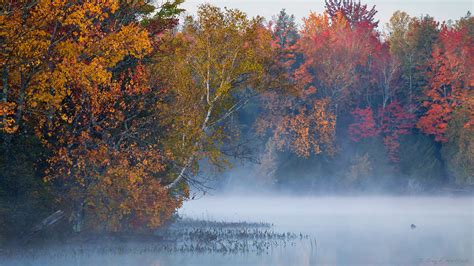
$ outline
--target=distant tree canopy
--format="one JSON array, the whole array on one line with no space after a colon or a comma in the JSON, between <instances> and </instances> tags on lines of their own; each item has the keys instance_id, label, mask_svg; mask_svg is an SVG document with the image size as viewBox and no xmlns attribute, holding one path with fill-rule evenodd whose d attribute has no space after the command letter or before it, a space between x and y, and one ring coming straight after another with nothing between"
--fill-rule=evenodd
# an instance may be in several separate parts
<instances>
[{"instance_id":1,"label":"distant tree canopy","mask_svg":"<svg viewBox=\"0 0 474 266\"><path fill-rule=\"evenodd\" d=\"M274 37L281 52L275 62L285 68L286 77L292 84L280 90L272 90L261 95L262 113L257 125L257 132L262 136L267 136L280 152L278 157L271 148L272 155L261 158L273 158L273 165L278 165L281 157L282 170L273 169L284 186L293 176L291 165L298 168L302 159L287 160L291 153L315 163L304 168L313 173L311 181L331 176L332 182L344 184L348 180L363 180L354 170L363 168L367 180L379 173L378 169L386 169L384 175L414 179L426 183L438 184L442 182L461 185L471 184L474 173L470 167L472 154L467 137L472 136L473 62L473 19L470 14L453 24L439 23L429 16L413 18L401 11L395 12L387 25L387 32L377 31L377 22L372 21L376 11L359 2L347 1L326 1L326 13L320 14L311 13L296 37L286 38L283 33L292 33L292 23L288 22L291 17L282 11L272 24ZM425 169L421 177L414 174L419 172L410 166L405 158L412 158L414 152L418 157L410 163L424 165ZM366 147L370 143L384 150L385 154L377 154ZM420 149L410 152L404 142L418 144ZM384 156L388 161L383 164L371 164L377 157ZM349 170L333 171L337 165L342 165L341 169ZM347 173L358 178L346 179ZM277 25L286 25L286 31ZM290 38L291 43L282 41ZM434 163L420 163L427 160ZM353 164L363 164L362 168ZM306 173L296 175L311 175Z\"/></svg>"},{"instance_id":2,"label":"distant tree canopy","mask_svg":"<svg viewBox=\"0 0 474 266\"><path fill-rule=\"evenodd\" d=\"M192 187L205 187L196 177L204 164L215 170L226 170L232 160L248 158L248 150L242 148L240 140L257 136L262 143L261 167L258 173L268 186L277 183L283 186L296 180L298 174L307 188L330 186L348 189L362 189L371 183L407 185L407 180L437 185L473 185L474 65L474 20L470 14L451 24L437 22L430 16L414 18L401 11L395 12L383 33L378 27L375 8L350 0L328 0L323 14L310 13L299 30L294 18L283 10L267 25L261 17L250 18L237 9L221 9L209 4L200 6L196 17L188 17L179 24L182 0L167 1L158 6L151 1L73 1L25 0L0 3L0 66L2 84L0 97L0 240L26 234L33 225L58 209L65 211L67 228L71 231L119 232L155 229L171 217L189 195ZM244 112L256 119L255 124L242 135ZM254 106L251 112L245 109L249 102Z\"/></svg>"}]
</instances>

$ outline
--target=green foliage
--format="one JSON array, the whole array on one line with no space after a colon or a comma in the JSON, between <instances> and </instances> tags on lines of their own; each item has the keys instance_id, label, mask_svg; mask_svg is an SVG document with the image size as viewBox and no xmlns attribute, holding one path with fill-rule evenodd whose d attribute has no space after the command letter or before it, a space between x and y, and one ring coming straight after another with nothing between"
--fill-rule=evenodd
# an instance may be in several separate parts
<instances>
[{"instance_id":1,"label":"green foliage","mask_svg":"<svg viewBox=\"0 0 474 266\"><path fill-rule=\"evenodd\" d=\"M414 135L402 136L401 139L400 154L402 154L399 165L401 174L409 178L413 178L429 184L438 184L443 181L444 176L443 163L441 160L439 152L439 145L436 143L428 136L420 134L412 134Z\"/></svg>"},{"instance_id":2,"label":"green foliage","mask_svg":"<svg viewBox=\"0 0 474 266\"><path fill-rule=\"evenodd\" d=\"M473 118L471 114L465 110L459 109L453 114L453 118L450 122L448 126L447 134L449 141L443 146L442 151L443 158L446 162L447 166L452 182L459 185L474 185L474 129L471 127L465 127L466 121Z\"/></svg>"},{"instance_id":3,"label":"green foliage","mask_svg":"<svg viewBox=\"0 0 474 266\"><path fill-rule=\"evenodd\" d=\"M184 0L174 0L172 1L167 1L159 7L159 11L155 14L155 17L166 18L174 17L180 14L186 10L179 8L179 7L183 2L184 4Z\"/></svg>"},{"instance_id":4,"label":"green foliage","mask_svg":"<svg viewBox=\"0 0 474 266\"><path fill-rule=\"evenodd\" d=\"M397 11L392 16L387 26L388 30L387 39L390 45L390 52L399 63L401 70L401 75L399 85L403 89L398 92L403 100L404 99L408 104L412 104L418 102L427 83L427 79L426 72L429 66L429 61L431 58L433 46L436 42L438 38L439 30L438 23L431 17L427 15L419 18L411 18L406 12Z\"/></svg>"}]
</instances>

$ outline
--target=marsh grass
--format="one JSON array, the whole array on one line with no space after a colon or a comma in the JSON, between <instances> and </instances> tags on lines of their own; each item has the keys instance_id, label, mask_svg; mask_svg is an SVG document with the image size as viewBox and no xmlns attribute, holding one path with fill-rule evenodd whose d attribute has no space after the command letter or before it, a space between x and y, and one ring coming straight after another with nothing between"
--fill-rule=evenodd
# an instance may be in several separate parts
<instances>
[{"instance_id":1,"label":"marsh grass","mask_svg":"<svg viewBox=\"0 0 474 266\"><path fill-rule=\"evenodd\" d=\"M0 254L0 265L27 265L20 262L25 261L31 262L35 261L74 260L87 257L100 256L134 255L151 254L208 253L212 254L267 253L273 249L279 247L295 246L299 242L307 242L313 246L313 240L307 235L288 232L275 232L272 224L266 223L232 222L186 219L178 219L158 230L154 234L148 235L125 234L85 236L72 238L61 242L47 243L40 246L19 247L15 249L5 250Z\"/></svg>"}]
</instances>

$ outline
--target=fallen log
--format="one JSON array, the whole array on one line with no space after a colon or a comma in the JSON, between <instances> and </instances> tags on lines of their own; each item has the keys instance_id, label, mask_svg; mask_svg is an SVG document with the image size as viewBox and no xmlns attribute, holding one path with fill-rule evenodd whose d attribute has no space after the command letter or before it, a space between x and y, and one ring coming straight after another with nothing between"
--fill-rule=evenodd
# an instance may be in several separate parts
<instances>
[{"instance_id":1,"label":"fallen log","mask_svg":"<svg viewBox=\"0 0 474 266\"><path fill-rule=\"evenodd\" d=\"M24 237L22 242L25 243L29 242L36 234L50 227L51 227L60 221L65 217L65 215L64 211L60 210L59 210L44 219L39 223L33 227L25 237Z\"/></svg>"}]
</instances>

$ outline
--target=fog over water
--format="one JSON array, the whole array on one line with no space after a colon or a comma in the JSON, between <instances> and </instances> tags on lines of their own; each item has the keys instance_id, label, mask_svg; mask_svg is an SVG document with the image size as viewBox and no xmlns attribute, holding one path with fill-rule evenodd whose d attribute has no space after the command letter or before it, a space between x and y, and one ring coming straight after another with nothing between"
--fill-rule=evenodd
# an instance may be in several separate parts
<instances>
[{"instance_id":1,"label":"fog over water","mask_svg":"<svg viewBox=\"0 0 474 266\"><path fill-rule=\"evenodd\" d=\"M275 230L300 232L313 236L317 242L317 250L313 254L304 248L285 251L292 254L286 254L296 259L293 265L326 265L396 265L424 265L433 261L454 260L462 265L473 265L474 221L474 199L470 197L453 198L449 197L276 197L235 196L231 197L209 197L194 201L187 202L180 212L183 216L206 219L260 221L274 222ZM258 261L252 262L248 264L260 265ZM414 224L416 228L412 229L410 224ZM277 265L278 257L273 265Z\"/></svg>"},{"instance_id":2,"label":"fog over water","mask_svg":"<svg viewBox=\"0 0 474 266\"><path fill-rule=\"evenodd\" d=\"M109 253L107 249L69 252L58 256L46 251L33 258L23 258L4 261L7 265L183 265L204 265L208 266L229 265L472 265L474 237L473 197L394 197L390 196L350 197L334 197L262 196L235 195L231 196L205 196L199 199L186 202L179 213L182 218L230 222L267 222L273 224L272 230L278 233L291 232L309 236L289 241L285 240L263 252L186 252L145 250L138 252L127 252L127 248ZM132 249L139 244L135 243L118 243Z\"/></svg>"}]
</instances>

